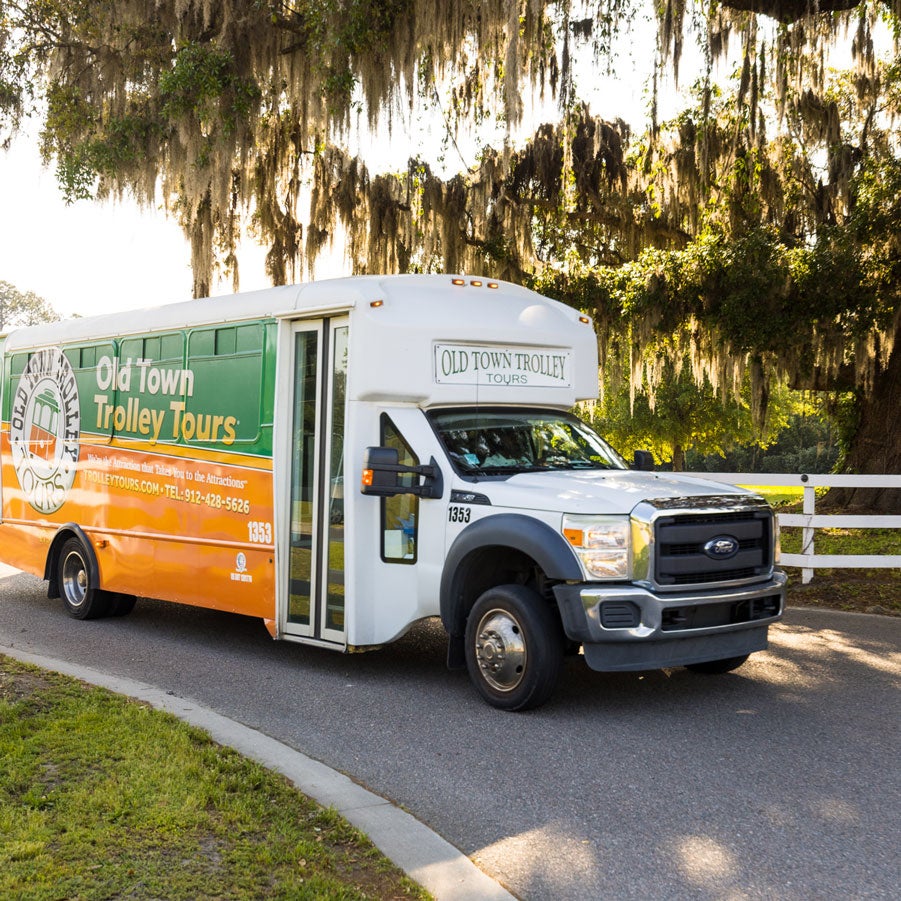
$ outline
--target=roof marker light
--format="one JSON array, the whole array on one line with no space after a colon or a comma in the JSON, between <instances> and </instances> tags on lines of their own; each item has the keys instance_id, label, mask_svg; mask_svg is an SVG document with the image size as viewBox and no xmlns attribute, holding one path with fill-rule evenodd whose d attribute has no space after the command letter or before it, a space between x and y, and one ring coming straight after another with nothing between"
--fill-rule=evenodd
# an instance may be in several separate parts
<instances>
[{"instance_id":1,"label":"roof marker light","mask_svg":"<svg viewBox=\"0 0 901 901\"><path fill-rule=\"evenodd\" d=\"M481 287L483 283L479 280L472 280L471 279L470 284L475 287Z\"/></svg>"},{"instance_id":2,"label":"roof marker light","mask_svg":"<svg viewBox=\"0 0 901 901\"><path fill-rule=\"evenodd\" d=\"M460 286L464 286L465 284L465 279L458 278L454 278L453 280L452 278L452 284L455 285Z\"/></svg>"},{"instance_id":3,"label":"roof marker light","mask_svg":"<svg viewBox=\"0 0 901 901\"><path fill-rule=\"evenodd\" d=\"M384 300L378 299L380 300L375 300L370 302L370 307L374 308L378 308L384 306Z\"/></svg>"},{"instance_id":4,"label":"roof marker light","mask_svg":"<svg viewBox=\"0 0 901 901\"><path fill-rule=\"evenodd\" d=\"M486 286L490 289L497 289L499 288L499 284L495 282L489 282Z\"/></svg>"},{"instance_id":5,"label":"roof marker light","mask_svg":"<svg viewBox=\"0 0 901 901\"><path fill-rule=\"evenodd\" d=\"M590 324L591 322L590 318L585 316L579 316L579 321L584 324Z\"/></svg>"}]
</instances>

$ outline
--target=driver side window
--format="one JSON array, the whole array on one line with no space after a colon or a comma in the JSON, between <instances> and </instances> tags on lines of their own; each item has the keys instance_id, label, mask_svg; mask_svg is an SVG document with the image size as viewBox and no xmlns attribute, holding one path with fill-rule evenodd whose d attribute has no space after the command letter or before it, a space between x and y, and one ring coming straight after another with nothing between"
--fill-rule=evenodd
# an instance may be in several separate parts
<instances>
[{"instance_id":1,"label":"driver side window","mask_svg":"<svg viewBox=\"0 0 901 901\"><path fill-rule=\"evenodd\" d=\"M417 554L418 516L419 498L411 493L381 498L381 557L384 562L412 564L416 562ZM395 448L398 452L400 465L419 466L419 460L389 417L384 413L381 418L381 446ZM399 485L412 486L417 483L418 476L405 474L398 477Z\"/></svg>"}]
</instances>

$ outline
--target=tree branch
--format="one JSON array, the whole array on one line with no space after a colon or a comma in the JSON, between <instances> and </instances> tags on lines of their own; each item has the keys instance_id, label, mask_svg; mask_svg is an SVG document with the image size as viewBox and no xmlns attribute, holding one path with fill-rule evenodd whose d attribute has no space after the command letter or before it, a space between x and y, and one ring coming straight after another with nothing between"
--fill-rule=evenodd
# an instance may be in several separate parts
<instances>
[{"instance_id":1,"label":"tree branch","mask_svg":"<svg viewBox=\"0 0 901 901\"><path fill-rule=\"evenodd\" d=\"M853 9L860 5L861 0L720 0L723 6L738 11L755 13L767 16L786 24L796 21L810 15L815 15L819 13L840 12Z\"/></svg>"}]
</instances>

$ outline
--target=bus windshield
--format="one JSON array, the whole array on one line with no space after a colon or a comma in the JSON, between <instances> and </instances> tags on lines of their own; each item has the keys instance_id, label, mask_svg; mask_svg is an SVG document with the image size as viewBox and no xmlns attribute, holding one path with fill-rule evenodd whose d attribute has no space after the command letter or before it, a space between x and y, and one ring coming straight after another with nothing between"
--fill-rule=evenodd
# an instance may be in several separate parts
<instances>
[{"instance_id":1,"label":"bus windshield","mask_svg":"<svg viewBox=\"0 0 901 901\"><path fill-rule=\"evenodd\" d=\"M542 471L627 469L627 465L605 442L584 423L573 415L548 410L472 409L430 411L429 418L457 472L464 476L497 476Z\"/></svg>"}]
</instances>

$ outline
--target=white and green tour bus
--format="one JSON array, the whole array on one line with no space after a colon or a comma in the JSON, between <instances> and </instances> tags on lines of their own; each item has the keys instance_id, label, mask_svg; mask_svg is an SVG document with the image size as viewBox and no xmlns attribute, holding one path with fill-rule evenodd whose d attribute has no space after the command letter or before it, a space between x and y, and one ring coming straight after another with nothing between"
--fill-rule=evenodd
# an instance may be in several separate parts
<instances>
[{"instance_id":1,"label":"white and green tour bus","mask_svg":"<svg viewBox=\"0 0 901 901\"><path fill-rule=\"evenodd\" d=\"M732 670L767 644L767 628L783 614L785 576L775 567L778 544L773 510L756 494L686 476L649 471L649 456L639 453L631 467L571 411L578 401L597 397L598 342L588 316L519 286L470 277L428 275L339 279L18 329L0 338L2 389L0 553L6 562L42 576L75 618L124 615L141 595L262 617L273 637L346 651L376 648L400 637L417 621L439 616L448 636L448 664L467 668L475 687L491 705L513 711L536 706L550 697L566 655L579 653L592 670L619 671L684 666L710 674Z\"/></svg>"}]
</instances>

